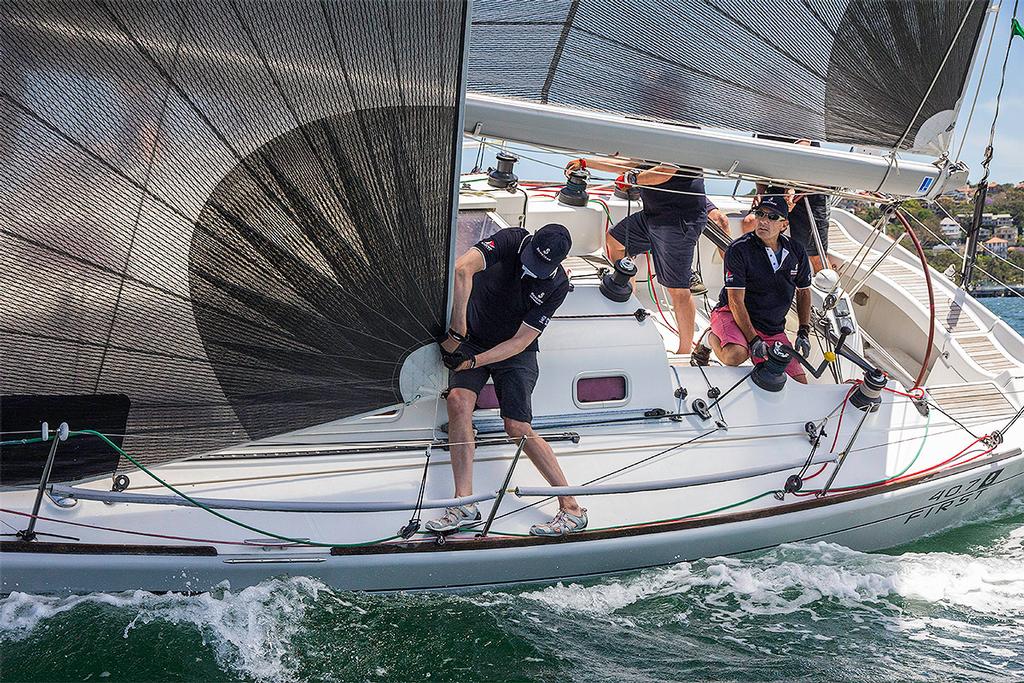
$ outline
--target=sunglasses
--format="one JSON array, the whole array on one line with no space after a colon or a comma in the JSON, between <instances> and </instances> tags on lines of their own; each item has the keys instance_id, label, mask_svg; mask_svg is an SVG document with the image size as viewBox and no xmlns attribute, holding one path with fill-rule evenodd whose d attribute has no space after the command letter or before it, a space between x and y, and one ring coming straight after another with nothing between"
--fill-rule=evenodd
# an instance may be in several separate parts
<instances>
[{"instance_id":1,"label":"sunglasses","mask_svg":"<svg viewBox=\"0 0 1024 683\"><path fill-rule=\"evenodd\" d=\"M784 217L780 214L775 212L767 211L760 209L754 210L754 215L759 218L764 218L770 221L778 221L783 220Z\"/></svg>"}]
</instances>

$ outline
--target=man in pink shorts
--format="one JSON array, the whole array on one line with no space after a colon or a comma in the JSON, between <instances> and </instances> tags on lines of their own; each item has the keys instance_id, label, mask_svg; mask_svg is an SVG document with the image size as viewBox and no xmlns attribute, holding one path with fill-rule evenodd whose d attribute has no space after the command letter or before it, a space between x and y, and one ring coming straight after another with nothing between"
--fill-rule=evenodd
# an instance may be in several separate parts
<instances>
[{"instance_id":1,"label":"man in pink shorts","mask_svg":"<svg viewBox=\"0 0 1024 683\"><path fill-rule=\"evenodd\" d=\"M805 356L810 352L809 329L811 306L810 288L812 273L808 257L802 245L782 234L788 226L788 206L784 198L776 195L763 197L753 212L756 219L755 229L732 242L725 252L725 284L711 318L710 344L719 360L725 365L738 366L751 357L755 364L762 362L770 345L777 341L792 347ZM785 333L785 320L795 296L800 327L794 344ZM799 382L806 383L806 373L794 358L787 367L787 373Z\"/></svg>"}]
</instances>

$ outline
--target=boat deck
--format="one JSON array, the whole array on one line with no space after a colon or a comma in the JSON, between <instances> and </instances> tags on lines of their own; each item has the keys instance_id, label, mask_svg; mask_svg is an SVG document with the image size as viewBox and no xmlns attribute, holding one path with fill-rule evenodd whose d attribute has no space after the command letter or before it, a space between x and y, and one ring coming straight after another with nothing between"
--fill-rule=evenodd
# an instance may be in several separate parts
<instances>
[{"instance_id":1,"label":"boat deck","mask_svg":"<svg viewBox=\"0 0 1024 683\"><path fill-rule=\"evenodd\" d=\"M954 299L956 291L944 286L949 281L933 270L933 280L937 323L949 336L950 341L960 346L964 354L980 367L994 376L1004 371L1009 371L1019 375L1024 369L1024 365L991 337L986 326ZM903 291L926 312L928 307L928 290L920 270L890 255L877 269L875 273L890 280ZM862 245L853 239L838 221L832 219L829 234L829 253L846 263L864 256ZM879 238L863 260L864 268L870 267L890 242L888 238Z\"/></svg>"}]
</instances>

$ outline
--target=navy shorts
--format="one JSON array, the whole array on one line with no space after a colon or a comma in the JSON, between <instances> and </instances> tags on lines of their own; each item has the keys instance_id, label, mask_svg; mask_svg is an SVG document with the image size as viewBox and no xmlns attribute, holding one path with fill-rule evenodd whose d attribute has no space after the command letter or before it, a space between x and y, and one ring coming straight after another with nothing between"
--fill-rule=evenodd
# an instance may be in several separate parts
<instances>
[{"instance_id":1,"label":"navy shorts","mask_svg":"<svg viewBox=\"0 0 1024 683\"><path fill-rule=\"evenodd\" d=\"M449 382L449 390L457 388L467 389L478 395L489 379L493 379L494 386L501 417L528 423L532 422L532 394L539 376L537 352L526 350L503 361L463 371L450 373ZM462 345L476 354L484 351L468 343Z\"/></svg>"},{"instance_id":2,"label":"navy shorts","mask_svg":"<svg viewBox=\"0 0 1024 683\"><path fill-rule=\"evenodd\" d=\"M677 289L689 289L695 249L699 238L707 224L706 214L702 212L697 216L676 219L650 220L643 211L628 216L611 229L610 234L620 243L628 246L628 255L632 257L645 252L652 252L658 281L666 287Z\"/></svg>"}]
</instances>

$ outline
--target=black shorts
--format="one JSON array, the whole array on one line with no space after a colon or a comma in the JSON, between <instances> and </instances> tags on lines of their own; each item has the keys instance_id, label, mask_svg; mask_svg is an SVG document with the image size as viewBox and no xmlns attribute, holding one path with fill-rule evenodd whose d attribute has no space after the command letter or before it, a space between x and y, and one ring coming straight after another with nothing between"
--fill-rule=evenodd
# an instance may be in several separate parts
<instances>
[{"instance_id":1,"label":"black shorts","mask_svg":"<svg viewBox=\"0 0 1024 683\"><path fill-rule=\"evenodd\" d=\"M789 228L791 237L803 245L809 256L818 255L817 244L811 232L810 218L807 214L807 203L801 199L790 212L789 221ZM814 218L814 223L824 249L828 250L829 224L829 208L823 195L816 195L819 199L811 198L811 212Z\"/></svg>"},{"instance_id":2,"label":"black shorts","mask_svg":"<svg viewBox=\"0 0 1024 683\"><path fill-rule=\"evenodd\" d=\"M532 422L532 394L539 375L537 352L527 350L500 362L458 372L451 372L449 379L449 390L457 388L467 389L478 395L488 380L492 377L501 417L528 423ZM464 343L474 354L481 353L483 349Z\"/></svg>"},{"instance_id":3,"label":"black shorts","mask_svg":"<svg viewBox=\"0 0 1024 683\"><path fill-rule=\"evenodd\" d=\"M675 289L689 289L695 249L699 238L707 224L706 213L701 212L693 217L681 217L675 220L665 219L650 220L643 211L628 216L613 227L609 233L620 243L628 246L627 253L632 257L648 251L652 252L658 280L663 286Z\"/></svg>"}]
</instances>

